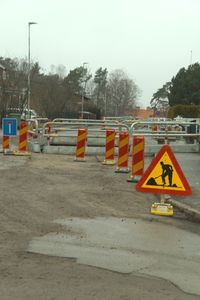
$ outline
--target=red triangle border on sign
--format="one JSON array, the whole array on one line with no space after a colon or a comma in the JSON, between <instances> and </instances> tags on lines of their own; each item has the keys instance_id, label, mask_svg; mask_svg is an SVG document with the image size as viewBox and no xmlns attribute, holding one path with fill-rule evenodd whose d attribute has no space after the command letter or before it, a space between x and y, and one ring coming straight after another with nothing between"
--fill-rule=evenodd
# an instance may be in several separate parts
<instances>
[{"instance_id":1,"label":"red triangle border on sign","mask_svg":"<svg viewBox=\"0 0 200 300\"><path fill-rule=\"evenodd\" d=\"M156 156L152 161L140 180L136 185L136 190L139 192L151 193L162 194L169 194L181 196L190 195L192 194L192 191L175 157L171 149L168 145L164 145ZM185 191L180 191L165 189L158 188L154 189L155 188L142 187L145 182L158 163L159 161L166 152L171 160L176 170L176 171L180 178L185 189Z\"/></svg>"}]
</instances>

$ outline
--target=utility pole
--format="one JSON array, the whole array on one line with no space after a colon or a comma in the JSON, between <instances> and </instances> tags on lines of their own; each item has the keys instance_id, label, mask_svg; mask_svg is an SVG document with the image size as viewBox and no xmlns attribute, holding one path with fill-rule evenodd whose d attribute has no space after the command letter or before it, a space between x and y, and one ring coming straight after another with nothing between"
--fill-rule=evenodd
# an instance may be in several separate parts
<instances>
[{"instance_id":1,"label":"utility pole","mask_svg":"<svg viewBox=\"0 0 200 300\"><path fill-rule=\"evenodd\" d=\"M31 83L30 78L31 74L29 73L31 73L30 58L30 51L31 53L30 48L30 26L33 25L38 24L35 22L28 22L28 99L27 104L28 114L28 118L31 118L30 113L30 108L31 92Z\"/></svg>"},{"instance_id":2,"label":"utility pole","mask_svg":"<svg viewBox=\"0 0 200 300\"><path fill-rule=\"evenodd\" d=\"M1 113L0 117L2 118L6 112L6 107L7 105L5 97L5 82L7 78L6 69L3 65L0 64L0 69L2 72L1 71L2 79L1 77L2 81L2 86L0 86L0 109Z\"/></svg>"}]
</instances>

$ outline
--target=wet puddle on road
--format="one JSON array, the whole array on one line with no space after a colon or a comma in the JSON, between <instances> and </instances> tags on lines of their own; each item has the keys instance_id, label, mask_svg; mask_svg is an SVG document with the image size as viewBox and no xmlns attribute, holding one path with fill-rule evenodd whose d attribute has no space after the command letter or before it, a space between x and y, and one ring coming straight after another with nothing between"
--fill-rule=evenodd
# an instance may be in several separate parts
<instances>
[{"instance_id":1,"label":"wet puddle on road","mask_svg":"<svg viewBox=\"0 0 200 300\"><path fill-rule=\"evenodd\" d=\"M64 228L63 233L51 233L41 237L37 237L32 240L29 245L28 250L30 252L76 259L78 263L102 268L123 273L139 272L141 274L157 276L171 281L178 285L185 291L200 294L199 280L200 268L200 236L196 234L173 227L165 224L137 219L99 218L91 219L71 218L63 220L56 220L55 223L61 224Z\"/></svg>"}]
</instances>

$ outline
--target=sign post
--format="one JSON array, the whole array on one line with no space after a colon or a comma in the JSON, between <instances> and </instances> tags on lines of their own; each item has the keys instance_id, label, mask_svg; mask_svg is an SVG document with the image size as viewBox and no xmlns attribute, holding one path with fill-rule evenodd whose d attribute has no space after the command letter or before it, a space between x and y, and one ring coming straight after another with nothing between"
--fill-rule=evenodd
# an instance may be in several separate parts
<instances>
[{"instance_id":1,"label":"sign post","mask_svg":"<svg viewBox=\"0 0 200 300\"><path fill-rule=\"evenodd\" d=\"M166 194L183 196L192 194L192 191L178 163L171 149L168 145L164 145L159 152L155 157L136 186L136 190L140 192L153 193L157 193L162 195L160 203L154 203L152 206L151 211L153 214L166 215L173 215L173 207L165 202L164 194Z\"/></svg>"},{"instance_id":2,"label":"sign post","mask_svg":"<svg viewBox=\"0 0 200 300\"><path fill-rule=\"evenodd\" d=\"M2 121L3 132L3 136L17 136L17 119L13 118L3 118Z\"/></svg>"}]
</instances>

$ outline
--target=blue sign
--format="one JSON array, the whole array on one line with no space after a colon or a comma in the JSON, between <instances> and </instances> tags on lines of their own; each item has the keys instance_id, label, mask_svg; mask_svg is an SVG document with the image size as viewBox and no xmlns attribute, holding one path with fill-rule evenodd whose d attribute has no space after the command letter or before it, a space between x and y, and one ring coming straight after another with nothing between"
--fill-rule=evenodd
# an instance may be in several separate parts
<instances>
[{"instance_id":1,"label":"blue sign","mask_svg":"<svg viewBox=\"0 0 200 300\"><path fill-rule=\"evenodd\" d=\"M17 136L17 119L13 118L3 118L2 120L3 136Z\"/></svg>"}]
</instances>

